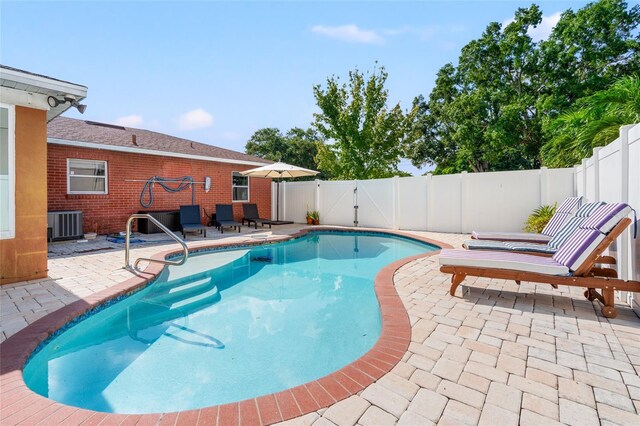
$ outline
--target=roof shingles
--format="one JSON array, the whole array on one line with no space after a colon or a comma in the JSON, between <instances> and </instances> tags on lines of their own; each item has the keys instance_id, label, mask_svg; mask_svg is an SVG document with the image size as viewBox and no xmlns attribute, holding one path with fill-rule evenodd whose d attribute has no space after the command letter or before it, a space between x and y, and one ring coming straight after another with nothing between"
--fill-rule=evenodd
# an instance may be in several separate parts
<instances>
[{"instance_id":1,"label":"roof shingles","mask_svg":"<svg viewBox=\"0 0 640 426\"><path fill-rule=\"evenodd\" d=\"M194 155L239 161L246 161L267 164L272 162L261 158L246 154L218 147L147 130L124 127L98 123L64 117L58 117L48 123L48 138L70 141L88 142L106 145ZM135 134L135 145L133 140Z\"/></svg>"}]
</instances>

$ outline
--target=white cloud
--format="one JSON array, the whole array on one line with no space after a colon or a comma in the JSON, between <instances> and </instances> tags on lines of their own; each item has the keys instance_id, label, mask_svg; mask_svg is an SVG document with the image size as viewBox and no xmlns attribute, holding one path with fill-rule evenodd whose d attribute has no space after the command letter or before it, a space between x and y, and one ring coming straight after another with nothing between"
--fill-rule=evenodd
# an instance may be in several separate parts
<instances>
[{"instance_id":1,"label":"white cloud","mask_svg":"<svg viewBox=\"0 0 640 426\"><path fill-rule=\"evenodd\" d=\"M205 128L210 127L213 123L214 120L212 115L203 109L199 108L194 110L187 112L183 114L179 117L179 128L182 130L193 130Z\"/></svg>"},{"instance_id":2,"label":"white cloud","mask_svg":"<svg viewBox=\"0 0 640 426\"><path fill-rule=\"evenodd\" d=\"M551 15L547 16L543 16L540 24L536 27L529 27L527 32L534 42L538 42L547 39L550 35L553 29L558 22L561 16L561 12L556 12ZM503 30L507 25L515 21L511 18L504 21L502 25Z\"/></svg>"},{"instance_id":3,"label":"white cloud","mask_svg":"<svg viewBox=\"0 0 640 426\"><path fill-rule=\"evenodd\" d=\"M432 40L436 33L442 29L436 26L419 27L403 26L403 27L392 29L387 29L383 31L384 34L390 36L416 35L423 41L428 41Z\"/></svg>"},{"instance_id":4,"label":"white cloud","mask_svg":"<svg viewBox=\"0 0 640 426\"><path fill-rule=\"evenodd\" d=\"M529 27L528 34L532 37L533 41L539 41L547 39L550 36L553 29L558 22L561 16L561 12L556 12L549 16L543 16L542 21L536 28Z\"/></svg>"},{"instance_id":5,"label":"white cloud","mask_svg":"<svg viewBox=\"0 0 640 426\"><path fill-rule=\"evenodd\" d=\"M113 123L114 124L126 127L140 127L143 123L143 117L140 115L132 114L115 119Z\"/></svg>"},{"instance_id":6,"label":"white cloud","mask_svg":"<svg viewBox=\"0 0 640 426\"><path fill-rule=\"evenodd\" d=\"M311 31L317 34L353 43L374 44L380 44L384 43L384 39L374 31L361 29L356 25L352 24L350 25L337 26L331 27L329 26L317 25L311 28Z\"/></svg>"}]
</instances>

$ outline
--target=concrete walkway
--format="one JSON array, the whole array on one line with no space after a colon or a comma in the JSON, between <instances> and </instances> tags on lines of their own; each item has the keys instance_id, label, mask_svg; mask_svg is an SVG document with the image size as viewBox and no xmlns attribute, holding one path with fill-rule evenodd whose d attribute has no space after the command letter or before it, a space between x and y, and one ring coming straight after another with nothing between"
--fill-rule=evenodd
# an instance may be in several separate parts
<instances>
[{"instance_id":1,"label":"concrete walkway","mask_svg":"<svg viewBox=\"0 0 640 426\"><path fill-rule=\"evenodd\" d=\"M438 271L437 256L413 261L397 271L394 277L396 287L409 313L412 326L412 342L402 361L389 373L360 393L322 410L288 421L287 425L376 425L485 424L489 425L566 424L586 425L613 424L640 424L640 321L630 308L618 305L619 318L611 320L601 317L599 304L585 300L581 289L562 287L556 291L549 286L468 277L454 298L448 294L449 277ZM131 274L122 268L124 255L122 245L101 240L50 245L49 278L0 287L1 311L0 336L3 340L49 312L129 278ZM297 232L301 226L294 225L272 229L223 235L230 241L243 241ZM146 256L176 246L160 236L141 237L148 241L136 245L131 257ZM419 235L459 247L465 235L414 232ZM191 237L188 245L197 246L202 239ZM209 239L222 237L211 230Z\"/></svg>"}]
</instances>

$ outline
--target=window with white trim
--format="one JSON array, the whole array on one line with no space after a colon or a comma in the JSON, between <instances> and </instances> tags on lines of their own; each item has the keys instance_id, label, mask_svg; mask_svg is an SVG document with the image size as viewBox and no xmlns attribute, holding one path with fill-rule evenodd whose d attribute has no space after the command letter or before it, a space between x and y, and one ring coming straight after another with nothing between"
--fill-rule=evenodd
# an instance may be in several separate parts
<instances>
[{"instance_id":1,"label":"window with white trim","mask_svg":"<svg viewBox=\"0 0 640 426\"><path fill-rule=\"evenodd\" d=\"M107 162L99 160L67 159L67 180L68 194L108 194L107 175Z\"/></svg>"},{"instance_id":2,"label":"window with white trim","mask_svg":"<svg viewBox=\"0 0 640 426\"><path fill-rule=\"evenodd\" d=\"M15 238L15 130L15 105L0 104L0 239L10 239Z\"/></svg>"},{"instance_id":3,"label":"window with white trim","mask_svg":"<svg viewBox=\"0 0 640 426\"><path fill-rule=\"evenodd\" d=\"M232 177L232 200L235 202L242 202L249 201L249 177L243 175L238 172L233 172Z\"/></svg>"}]
</instances>

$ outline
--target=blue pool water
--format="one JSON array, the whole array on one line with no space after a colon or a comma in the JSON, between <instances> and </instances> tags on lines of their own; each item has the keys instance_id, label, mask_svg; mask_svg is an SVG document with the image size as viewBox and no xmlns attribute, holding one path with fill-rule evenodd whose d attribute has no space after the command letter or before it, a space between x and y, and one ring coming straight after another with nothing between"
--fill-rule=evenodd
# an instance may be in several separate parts
<instances>
[{"instance_id":1,"label":"blue pool water","mask_svg":"<svg viewBox=\"0 0 640 426\"><path fill-rule=\"evenodd\" d=\"M24 370L25 383L36 392L62 403L99 411L131 414L186 410L237 401L283 390L324 376L350 363L368 351L379 338L381 327L380 311L373 287L374 277L382 267L398 259L437 249L413 240L379 234L318 232L287 242L250 248L211 252L190 257L185 266L165 268L158 280L146 288L84 319L49 341L31 358Z\"/></svg>"}]
</instances>

